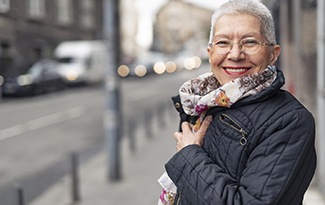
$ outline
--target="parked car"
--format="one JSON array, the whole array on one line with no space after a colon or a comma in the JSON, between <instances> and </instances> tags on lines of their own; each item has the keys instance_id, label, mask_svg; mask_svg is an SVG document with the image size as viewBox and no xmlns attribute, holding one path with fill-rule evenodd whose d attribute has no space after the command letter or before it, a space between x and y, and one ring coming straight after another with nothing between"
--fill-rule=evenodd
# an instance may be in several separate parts
<instances>
[{"instance_id":1,"label":"parked car","mask_svg":"<svg viewBox=\"0 0 325 205\"><path fill-rule=\"evenodd\" d=\"M9 73L4 76L4 82L2 88L2 92L3 96L7 96L11 95L20 96L22 95L27 96L41 94L64 89L66 86L64 81L58 71L57 72L58 64L55 60L42 60L35 63L26 69L20 69L17 71Z\"/></svg>"},{"instance_id":2,"label":"parked car","mask_svg":"<svg viewBox=\"0 0 325 205\"><path fill-rule=\"evenodd\" d=\"M106 69L109 69L108 58L109 54L105 44L103 41L95 40L86 41L85 39L80 41L65 41L59 44L56 48L54 53L56 58L59 63L59 67L58 70L61 75L67 84L73 85L76 84L94 84L103 82L105 78Z\"/></svg>"}]
</instances>

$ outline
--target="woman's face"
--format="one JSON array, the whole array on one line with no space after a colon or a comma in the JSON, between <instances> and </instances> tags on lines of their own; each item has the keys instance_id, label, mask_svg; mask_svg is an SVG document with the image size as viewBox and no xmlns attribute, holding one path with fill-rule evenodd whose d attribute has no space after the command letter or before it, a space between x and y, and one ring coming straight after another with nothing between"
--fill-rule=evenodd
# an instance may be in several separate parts
<instances>
[{"instance_id":1,"label":"woman's face","mask_svg":"<svg viewBox=\"0 0 325 205\"><path fill-rule=\"evenodd\" d=\"M219 54L215 52L214 46L208 48L209 59L212 71L214 75L220 83L222 85L237 78L245 75L249 75L260 72L265 69L269 65L273 65L280 53L280 45L270 46L262 45L259 51L253 54L246 54L240 50L238 43L234 43L232 48L227 54ZM215 25L215 31L212 43L222 39L227 39L234 42L238 42L247 37L252 37L263 43L270 43L262 36L261 27L261 22L255 16L239 14L241 15L224 15L218 19Z\"/></svg>"}]
</instances>

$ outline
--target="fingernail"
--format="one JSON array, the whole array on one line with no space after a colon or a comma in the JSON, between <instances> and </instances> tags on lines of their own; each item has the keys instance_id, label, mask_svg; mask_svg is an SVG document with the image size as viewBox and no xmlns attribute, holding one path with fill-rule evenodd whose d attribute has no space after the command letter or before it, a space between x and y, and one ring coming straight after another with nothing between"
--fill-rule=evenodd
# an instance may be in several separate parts
<instances>
[{"instance_id":1,"label":"fingernail","mask_svg":"<svg viewBox=\"0 0 325 205\"><path fill-rule=\"evenodd\" d=\"M206 117L206 120L210 122L212 121L212 116L210 115Z\"/></svg>"}]
</instances>

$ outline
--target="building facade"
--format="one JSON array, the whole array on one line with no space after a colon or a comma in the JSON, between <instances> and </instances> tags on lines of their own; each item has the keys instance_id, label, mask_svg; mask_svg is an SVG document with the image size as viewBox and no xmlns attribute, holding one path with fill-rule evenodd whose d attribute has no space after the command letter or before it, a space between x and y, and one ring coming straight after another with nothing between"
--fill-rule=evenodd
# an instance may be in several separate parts
<instances>
[{"instance_id":1,"label":"building facade","mask_svg":"<svg viewBox=\"0 0 325 205\"><path fill-rule=\"evenodd\" d=\"M317 37L317 17L316 0L287 0L283 1L277 0L268 1L264 0L264 2L272 11L275 18L277 34L277 39L282 48L282 53L281 51L279 66L284 72L286 76L286 83L287 89L300 99L301 102L315 114L317 114L316 109L316 90L317 58L317 45L316 41Z\"/></svg>"},{"instance_id":2,"label":"building facade","mask_svg":"<svg viewBox=\"0 0 325 205\"><path fill-rule=\"evenodd\" d=\"M275 18L277 30L278 41L282 48L280 59L280 68L285 71L287 89L293 93L315 116L317 129L316 132L317 136L316 143L318 162L316 174L312 183L325 195L325 153L324 149L325 145L325 94L324 90L325 86L325 25L324 21L325 15L325 2L321 0L262 0L271 10Z\"/></svg>"},{"instance_id":3,"label":"building facade","mask_svg":"<svg viewBox=\"0 0 325 205\"><path fill-rule=\"evenodd\" d=\"M52 52L59 42L67 40L75 40L102 39L102 28L103 21L102 16L103 0L0 0L0 74L4 74L9 69L17 69L28 65L42 58L47 58L52 56Z\"/></svg>"},{"instance_id":4,"label":"building facade","mask_svg":"<svg viewBox=\"0 0 325 205\"><path fill-rule=\"evenodd\" d=\"M136 1L132 0L121 0L120 3L120 18L121 40L121 60L123 64L128 64L134 61L137 57L138 50L138 46L136 40L136 38L138 30L138 11L135 4Z\"/></svg>"},{"instance_id":5,"label":"building facade","mask_svg":"<svg viewBox=\"0 0 325 205\"><path fill-rule=\"evenodd\" d=\"M206 55L206 50L208 43L209 34L211 22L210 21L213 10L206 9L195 5L190 3L179 0L171 0L160 9L157 15L155 24L154 25L154 40L153 49L163 52L167 54L172 54L180 52L184 50L192 51L198 55L202 54Z\"/></svg>"}]
</instances>

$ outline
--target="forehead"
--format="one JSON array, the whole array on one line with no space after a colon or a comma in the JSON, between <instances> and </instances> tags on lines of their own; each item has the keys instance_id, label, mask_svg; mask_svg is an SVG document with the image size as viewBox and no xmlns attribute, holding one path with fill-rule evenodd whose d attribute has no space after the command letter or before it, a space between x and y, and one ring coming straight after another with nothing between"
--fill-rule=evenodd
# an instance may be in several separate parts
<instances>
[{"instance_id":1,"label":"forehead","mask_svg":"<svg viewBox=\"0 0 325 205\"><path fill-rule=\"evenodd\" d=\"M254 36L258 36L262 35L261 29L262 27L260 20L256 17L251 15L243 14L228 14L222 16L216 21L215 25L214 36L223 36L238 37L247 36L245 35Z\"/></svg>"}]
</instances>

